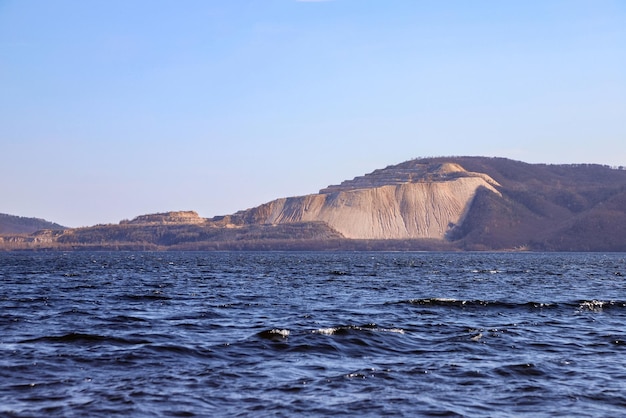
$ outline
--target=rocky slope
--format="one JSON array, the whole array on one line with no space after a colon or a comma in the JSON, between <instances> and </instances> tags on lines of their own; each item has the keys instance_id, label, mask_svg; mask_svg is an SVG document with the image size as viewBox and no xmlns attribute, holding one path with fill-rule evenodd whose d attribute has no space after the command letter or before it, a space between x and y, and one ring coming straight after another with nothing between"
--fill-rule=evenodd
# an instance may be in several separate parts
<instances>
[{"instance_id":1,"label":"rocky slope","mask_svg":"<svg viewBox=\"0 0 626 418\"><path fill-rule=\"evenodd\" d=\"M461 223L478 189L483 188L499 196L498 183L487 175L468 171L458 164L450 163L423 163L415 161L411 166L398 169L392 167L333 186L321 190L319 194L279 199L249 210L240 212L225 220L233 225L250 224L267 224L274 225L298 222L324 222L344 237L351 239L410 239L425 238L444 239L450 230Z\"/></svg>"}]
</instances>

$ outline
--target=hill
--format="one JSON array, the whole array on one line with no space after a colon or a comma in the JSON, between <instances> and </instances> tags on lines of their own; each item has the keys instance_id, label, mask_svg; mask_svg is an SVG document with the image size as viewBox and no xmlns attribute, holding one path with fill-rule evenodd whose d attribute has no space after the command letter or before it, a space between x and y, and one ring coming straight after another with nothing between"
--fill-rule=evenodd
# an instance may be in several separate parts
<instances>
[{"instance_id":1,"label":"hill","mask_svg":"<svg viewBox=\"0 0 626 418\"><path fill-rule=\"evenodd\" d=\"M326 187L316 194L278 199L229 215L206 219L191 211L143 215L116 225L104 225L60 231L41 231L22 238L4 236L5 248L9 247L61 249L179 249L187 250L252 249L442 250L626 251L626 170L593 164L550 165L532 164L501 158L471 157L440 157L412 160Z\"/></svg>"},{"instance_id":2,"label":"hill","mask_svg":"<svg viewBox=\"0 0 626 418\"><path fill-rule=\"evenodd\" d=\"M412 161L408 167L392 167L327 188L314 195L279 199L249 210L240 212L226 219L231 225L254 224L283 224L297 222L324 222L347 239L444 239L451 228L463 221L470 203L479 189L485 189L499 196L498 183L485 174L465 171L459 164L446 162L438 163Z\"/></svg>"},{"instance_id":3,"label":"hill","mask_svg":"<svg viewBox=\"0 0 626 418\"><path fill-rule=\"evenodd\" d=\"M60 225L43 219L23 217L5 214L0 214L0 234L30 234L37 231L45 229L56 230L63 230L67 228Z\"/></svg>"}]
</instances>

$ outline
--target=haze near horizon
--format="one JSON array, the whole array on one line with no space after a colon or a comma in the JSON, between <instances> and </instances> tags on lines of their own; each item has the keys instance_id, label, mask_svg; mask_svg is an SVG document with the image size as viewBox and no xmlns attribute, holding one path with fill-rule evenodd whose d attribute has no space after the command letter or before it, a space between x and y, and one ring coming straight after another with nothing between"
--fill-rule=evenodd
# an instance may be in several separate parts
<instances>
[{"instance_id":1,"label":"haze near horizon","mask_svg":"<svg viewBox=\"0 0 626 418\"><path fill-rule=\"evenodd\" d=\"M37 217L72 227L116 222L143 214L173 210L195 210L204 218L231 213L280 197L308 194L379 168L418 157L457 155L500 156L528 162L626 165L626 3L617 0L491 1L258 0L214 1L0 1L0 99L1 213Z\"/></svg>"}]
</instances>

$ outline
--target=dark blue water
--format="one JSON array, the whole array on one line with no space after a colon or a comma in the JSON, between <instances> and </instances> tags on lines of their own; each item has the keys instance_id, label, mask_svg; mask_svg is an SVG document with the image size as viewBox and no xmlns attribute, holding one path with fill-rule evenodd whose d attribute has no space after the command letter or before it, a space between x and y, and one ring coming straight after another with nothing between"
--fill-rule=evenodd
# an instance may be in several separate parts
<instances>
[{"instance_id":1,"label":"dark blue water","mask_svg":"<svg viewBox=\"0 0 626 418\"><path fill-rule=\"evenodd\" d=\"M386 253L119 253L0 253L0 416L9 416L321 416L621 416L626 414L626 254Z\"/></svg>"}]
</instances>

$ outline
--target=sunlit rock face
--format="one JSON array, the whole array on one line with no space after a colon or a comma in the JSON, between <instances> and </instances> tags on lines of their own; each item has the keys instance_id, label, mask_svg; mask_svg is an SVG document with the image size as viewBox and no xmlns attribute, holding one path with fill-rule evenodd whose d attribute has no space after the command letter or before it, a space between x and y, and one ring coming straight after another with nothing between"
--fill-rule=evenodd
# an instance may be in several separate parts
<instances>
[{"instance_id":1,"label":"sunlit rock face","mask_svg":"<svg viewBox=\"0 0 626 418\"><path fill-rule=\"evenodd\" d=\"M129 221L121 221L122 224L140 225L163 224L201 224L206 222L206 218L202 218L194 211L172 211L170 212L151 214L139 216Z\"/></svg>"},{"instance_id":2,"label":"sunlit rock face","mask_svg":"<svg viewBox=\"0 0 626 418\"><path fill-rule=\"evenodd\" d=\"M279 224L311 221L324 222L346 238L357 239L387 239L432 238L443 239L451 228L461 223L478 189L485 188L499 195L497 188L499 184L486 174L469 172L456 163L436 163L428 164L410 161L400 165L386 168L321 190L318 194L278 199L249 210L239 212L228 219L229 223L239 224L244 223Z\"/></svg>"}]
</instances>

